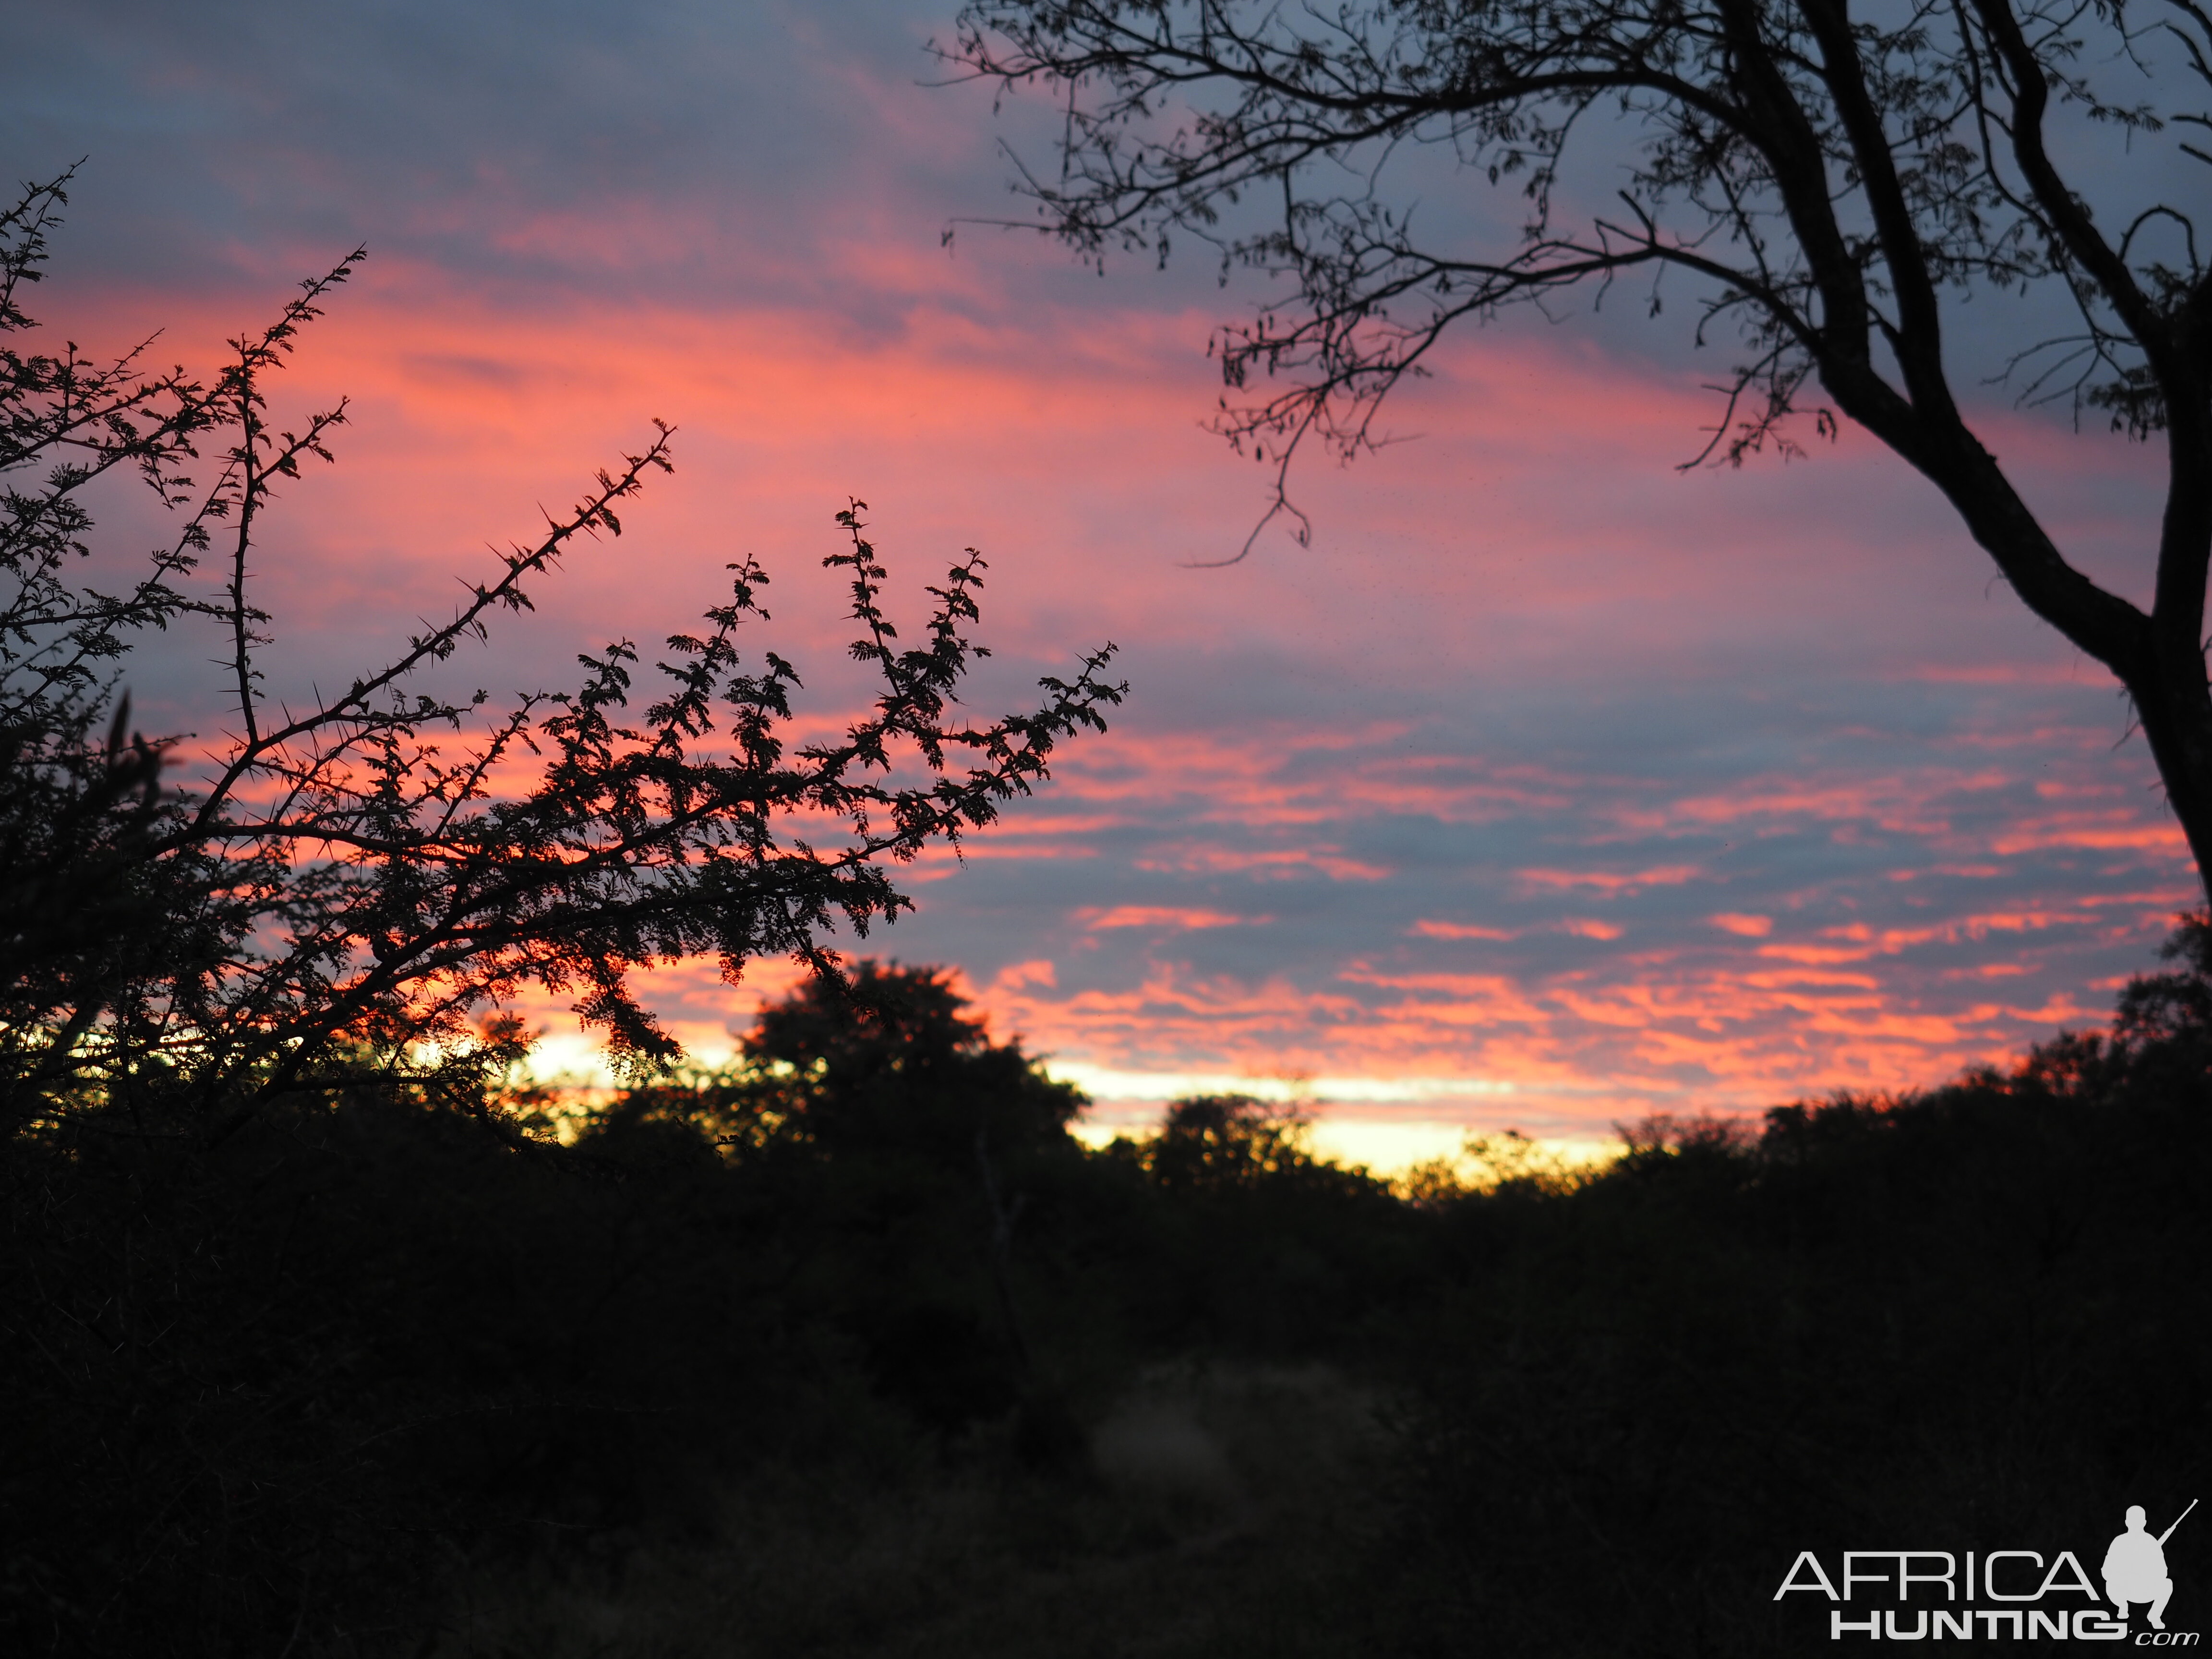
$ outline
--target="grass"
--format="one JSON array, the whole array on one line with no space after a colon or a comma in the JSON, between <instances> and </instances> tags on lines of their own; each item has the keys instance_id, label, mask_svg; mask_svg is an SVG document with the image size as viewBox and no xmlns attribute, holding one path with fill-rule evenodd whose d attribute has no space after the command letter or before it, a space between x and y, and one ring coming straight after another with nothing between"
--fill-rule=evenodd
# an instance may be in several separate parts
<instances>
[{"instance_id":1,"label":"grass","mask_svg":"<svg viewBox=\"0 0 2212 1659\"><path fill-rule=\"evenodd\" d=\"M1325 1366L1274 1367L1191 1360L1146 1370L1087 1428L1088 1462L1078 1470L1043 1474L1024 1467L1003 1425L890 1468L860 1457L805 1474L772 1464L729 1492L713 1540L641 1541L617 1559L477 1575L470 1580L436 1659L987 1659L990 1656L1342 1655L1364 1650L1376 1620L1359 1583L1387 1516L1381 1500L1393 1455L1379 1395Z\"/></svg>"}]
</instances>

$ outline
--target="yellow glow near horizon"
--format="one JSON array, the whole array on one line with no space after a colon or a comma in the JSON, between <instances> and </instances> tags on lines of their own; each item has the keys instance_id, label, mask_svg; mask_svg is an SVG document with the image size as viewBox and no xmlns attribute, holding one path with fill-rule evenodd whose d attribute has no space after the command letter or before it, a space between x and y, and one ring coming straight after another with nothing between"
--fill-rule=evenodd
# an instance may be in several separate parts
<instances>
[{"instance_id":1,"label":"yellow glow near horizon","mask_svg":"<svg viewBox=\"0 0 2212 1659\"><path fill-rule=\"evenodd\" d=\"M1407 1118L1376 1115L1373 1108L1505 1099L1517 1093L1510 1080L1470 1078L1255 1077L1224 1073L1141 1073L1049 1061L1047 1073L1080 1088L1098 1104L1072 1128L1078 1139L1096 1149L1124 1134L1140 1139L1156 1127L1161 1110L1169 1101L1205 1094L1244 1094L1271 1102L1310 1103L1314 1110L1312 1149L1329 1159L1391 1177L1433 1159L1461 1160L1468 1138L1495 1131L1497 1126L1436 1115ZM617 1085L603 1048L581 1034L547 1033L533 1052L530 1074L538 1081L563 1088L600 1091ZM1575 1165L1600 1161L1619 1151L1614 1137L1532 1137L1532 1145L1548 1158ZM733 1043L716 1048L695 1042L690 1057L702 1066L723 1065L735 1054ZM1368 1109L1346 1115L1330 1110L1339 1105Z\"/></svg>"},{"instance_id":2,"label":"yellow glow near horizon","mask_svg":"<svg viewBox=\"0 0 2212 1659\"><path fill-rule=\"evenodd\" d=\"M1418 1165L1443 1160L1453 1165L1462 1176L1471 1177L1480 1173L1465 1152L1469 1139L1483 1133L1471 1125L1444 1121L1398 1121L1356 1117L1334 1118L1323 1115L1314 1121L1311 1145L1314 1152L1333 1162L1362 1167L1385 1179L1402 1176ZM1578 1167L1604 1162L1620 1152L1619 1141L1531 1138L1528 1144L1536 1162ZM1101 1148L1123 1134L1140 1140L1152 1131L1154 1124L1085 1121L1072 1127L1075 1138L1091 1148Z\"/></svg>"},{"instance_id":3,"label":"yellow glow near horizon","mask_svg":"<svg viewBox=\"0 0 2212 1659\"><path fill-rule=\"evenodd\" d=\"M1389 1103L1408 1103L1443 1099L1510 1096L1517 1091L1511 1081L1486 1078L1417 1076L1409 1078L1264 1076L1224 1073L1133 1072L1048 1060L1044 1069L1056 1079L1075 1085L1095 1101L1167 1101L1207 1094L1243 1094L1267 1100Z\"/></svg>"}]
</instances>

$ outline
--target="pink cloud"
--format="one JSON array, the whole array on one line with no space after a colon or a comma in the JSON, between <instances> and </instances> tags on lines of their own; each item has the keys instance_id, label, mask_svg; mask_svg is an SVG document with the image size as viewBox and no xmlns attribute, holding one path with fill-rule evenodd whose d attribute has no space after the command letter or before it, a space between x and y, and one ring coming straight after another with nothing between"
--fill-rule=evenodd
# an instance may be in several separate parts
<instances>
[{"instance_id":1,"label":"pink cloud","mask_svg":"<svg viewBox=\"0 0 2212 1659\"><path fill-rule=\"evenodd\" d=\"M1560 931L1576 937L1606 941L1619 939L1625 931L1619 926L1589 918L1570 918L1557 924Z\"/></svg>"},{"instance_id":2,"label":"pink cloud","mask_svg":"<svg viewBox=\"0 0 2212 1659\"><path fill-rule=\"evenodd\" d=\"M1409 931L1421 937L1444 939L1479 939L1507 941L1519 937L1518 930L1498 928L1424 919L1415 921Z\"/></svg>"},{"instance_id":3,"label":"pink cloud","mask_svg":"<svg viewBox=\"0 0 2212 1659\"><path fill-rule=\"evenodd\" d=\"M1119 906L1103 910L1087 908L1075 912L1076 919L1084 926L1094 931L1119 928L1192 929L1263 925L1274 920L1268 916L1245 917L1207 910L1167 907Z\"/></svg>"},{"instance_id":4,"label":"pink cloud","mask_svg":"<svg viewBox=\"0 0 2212 1659\"><path fill-rule=\"evenodd\" d=\"M1604 897L1638 893L1650 887L1676 885L1695 879L1702 872L1694 866L1671 866L1634 872L1623 872L1593 870L1523 869L1515 872L1520 883L1536 892L1589 889Z\"/></svg>"},{"instance_id":5,"label":"pink cloud","mask_svg":"<svg viewBox=\"0 0 2212 1659\"><path fill-rule=\"evenodd\" d=\"M864 948L914 961L960 957L995 1025L1069 1058L1134 1069L1501 1079L1521 1093L1467 1110L1595 1122L1651 1105L1753 1106L1832 1087L1922 1084L2081 1022L2191 893L2185 851L2131 750L2114 758L2103 690L1980 591L1987 576L1960 551L1958 580L1895 629L1897 583L1949 557L1957 534L1931 509L1877 538L1804 500L1896 496L1894 470L1852 441L1790 474L1677 479L1668 467L1706 410L1698 394L1575 348L1497 335L1447 362L1417 406L1428 441L1306 482L1322 541L1310 554L1278 545L1235 574L1177 568L1240 542L1256 497L1189 419L1206 405L1206 312L1086 303L981 313L998 289L983 262L873 244L852 280L906 299L880 331L796 305L495 304L430 267L386 259L312 332L278 396L303 406L355 393L339 467L287 487L271 583L286 612L355 642L447 605L453 580L662 416L678 422L678 475L639 502L623 540L580 551L507 654L456 665L503 691L617 633L652 644L715 599L729 558L759 551L775 575L761 639L801 663L808 730L834 731L854 696L837 586L818 566L848 494L866 497L902 615L964 545L991 558L982 635L998 648L974 702L1010 707L1078 650L1112 636L1128 647L1135 693L1109 734L1071 743L1051 784L967 844L900 871L924 908ZM1784 721L1739 760L1690 716L1608 741L1609 727L1703 686L1780 684L1784 669L1835 708ZM653 993L681 1031L725 1041L786 978L765 963L735 991L700 964L670 964ZM612 260L674 258L694 228L647 218ZM237 326L232 308L177 314L142 295L130 305L203 342ZM1932 738L1882 713L1881 696L1952 699ZM574 226L555 213L501 233L524 251L555 246ZM1763 702L1715 703L1747 722Z\"/></svg>"}]
</instances>

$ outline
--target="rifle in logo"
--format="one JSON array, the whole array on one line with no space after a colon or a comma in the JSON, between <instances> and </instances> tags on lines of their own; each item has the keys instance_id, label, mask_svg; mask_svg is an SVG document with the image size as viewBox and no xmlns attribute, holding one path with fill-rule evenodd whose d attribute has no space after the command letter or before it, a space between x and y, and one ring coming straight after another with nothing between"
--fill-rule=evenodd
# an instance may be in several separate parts
<instances>
[{"instance_id":1,"label":"rifle in logo","mask_svg":"<svg viewBox=\"0 0 2212 1659\"><path fill-rule=\"evenodd\" d=\"M2165 1629L2162 1614L2173 1589L2163 1554L2163 1545L2199 1501L2195 1498L2165 1531L2154 1537L2148 1534L2146 1512L2141 1505L2130 1505L2125 1512L2126 1530L2113 1539L2104 1559L2102 1575L2107 1595L2121 1620L2126 1620L2130 1602L2149 1603L2148 1622L2154 1630Z\"/></svg>"}]
</instances>

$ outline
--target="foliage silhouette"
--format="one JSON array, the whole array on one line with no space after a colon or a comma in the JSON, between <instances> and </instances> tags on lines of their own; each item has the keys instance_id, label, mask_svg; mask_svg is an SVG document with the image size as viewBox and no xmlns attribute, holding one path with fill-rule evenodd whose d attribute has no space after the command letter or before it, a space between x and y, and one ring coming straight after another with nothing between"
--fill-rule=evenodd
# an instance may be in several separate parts
<instances>
[{"instance_id":1,"label":"foliage silhouette","mask_svg":"<svg viewBox=\"0 0 2212 1659\"><path fill-rule=\"evenodd\" d=\"M1350 456L1376 445L1379 406L1461 320L1647 273L1655 316L1668 277L1695 290L1698 337L1732 329L1743 347L1701 459L1794 451L1793 416L1829 433L1839 410L1931 480L2030 609L2118 677L2131 700L2201 872L2212 872L2212 714L2202 625L2212 548L2212 280L2185 205L2149 200L2075 155L2067 123L2112 125L2172 167L2212 161L2197 138L2212 118L2187 100L2212 84L2212 16L2191 0L2081 6L2060 0L1984 0L1854 14L1838 0L1534 0L1515 4L1375 0L1331 9L1207 0L970 0L945 59L1005 90L1042 82L1065 107L1059 167L1020 172L1036 221L1095 262L1118 247L1166 258L1185 236L1297 287L1214 339L1232 398L1261 376L1287 375L1290 389L1221 408L1216 429L1275 466L1275 515L1309 529L1284 492L1290 464L1309 435ZM2065 400L2166 450L2154 599L2148 612L2073 565L1960 407L1943 333L1975 295L2039 289L2064 296L2079 325L2014 360L2027 401ZM1437 230L1386 178L1394 158L1429 149L1492 184L1516 181L1528 207L1519 236L1488 246ZM1579 228L1565 171L1581 158L1614 164L1627 182Z\"/></svg>"},{"instance_id":2,"label":"foliage silhouette","mask_svg":"<svg viewBox=\"0 0 2212 1659\"><path fill-rule=\"evenodd\" d=\"M1905 1537L1982 1550L2102 1535L2148 1480L2189 1486L2212 1468L2203 1170L2212 1095L2205 922L2194 921L2166 970L2129 988L2112 1033L2074 1036L1925 1095L1788 1105L1752 1129L1695 1118L1635 1126L1627 1157L1573 1174L1508 1137L1479 1188L1429 1180L1415 1201L1296 1151L1296 1116L1244 1100L1176 1102L1157 1136L1088 1152L1062 1130L1068 1103L1016 1044L991 1042L939 970L863 966L874 1002L809 988L763 1016L735 1068L641 1084L599 1109L563 1146L515 1116L476 1115L419 1085L281 1097L216 1147L121 1133L92 1111L0 1145L1 1640L13 1650L155 1655L528 1651L948 1652L1460 1652L1468 1629L1543 1653L1774 1653L1806 1638L1771 1596L1793 1554ZM1389 1403L1395 1447L1249 1517L1245 1542L1210 1546L1064 1462L1146 1377L1320 1364ZM1005 1205L1022 1204L1006 1264L1033 1352L1026 1367L1000 1317L992 1200L957 1138L975 1116L1033 1126L994 1157ZM508 1583L600 1607L559 1629L464 1618L464 1598ZM995 1105L921 1087L907 1098L931 1134L885 1127L906 1042L923 1078L965 1068ZM1054 1461L1022 1445L1048 1400L1076 1435ZM2171 1547L2178 1583L2203 1578L2184 1529ZM943 1577L910 1582L884 1560L943 1559ZM681 1612L696 1636L657 1645L643 1633ZM759 1102L803 1083L788 1127ZM865 1131L810 1139L804 1113ZM867 1111L822 1109L836 1078ZM639 1634L591 1635L615 1606ZM1294 1419L1275 1468L1307 1451ZM837 1598L899 1610L873 1625Z\"/></svg>"},{"instance_id":3,"label":"foliage silhouette","mask_svg":"<svg viewBox=\"0 0 2212 1659\"><path fill-rule=\"evenodd\" d=\"M948 971L861 962L848 977L816 979L763 1012L729 1069L625 1092L595 1115L576 1142L580 1152L694 1161L717 1147L741 1179L775 1193L775 1206L806 1240L811 1295L859 1345L873 1385L939 1431L953 1431L1034 1397L1028 1329L1014 1264L1016 1233L1039 1189L1081 1156L1066 1127L1085 1103L1079 1091L1048 1078L1017 1040L998 1044L951 986Z\"/></svg>"},{"instance_id":4,"label":"foliage silhouette","mask_svg":"<svg viewBox=\"0 0 2212 1659\"><path fill-rule=\"evenodd\" d=\"M2212 1364L2201 1262L2212 1238L2199 1188L2212 1111L2205 919L2185 917L2170 952L2182 965L2128 988L2111 1035L2064 1035L2017 1064L1901 1098L1842 1097L1774 1109L1759 1126L1653 1122L1632 1133L1629 1155L1569 1188L1501 1189L1443 1206L1459 1267L1452 1290L1407 1328L1414 1486L1400 1542L1426 1562L1402 1579L1430 1632L1481 1623L1500 1644L1557 1653L1775 1653L1819 1639L1824 1616L1773 1599L1797 1550L1869 1549L1875 1539L1941 1540L1947 1549L2100 1547L2134 1490L2191 1491L2212 1468L2212 1420L2197 1383ZM1409 1652L1455 1651L1448 1639L1427 1634Z\"/></svg>"},{"instance_id":5,"label":"foliage silhouette","mask_svg":"<svg viewBox=\"0 0 2212 1659\"><path fill-rule=\"evenodd\" d=\"M580 538L622 533L616 507L671 464L669 428L476 582L453 615L301 712L266 696L261 663L270 617L254 603L251 559L259 517L347 416L343 403L286 431L271 423L266 382L361 255L358 250L251 336L212 383L145 369L137 352L100 368L77 355L0 354L0 552L11 585L0 622L0 1133L60 1110L160 1101L217 1139L283 1094L404 1078L474 1096L526 1045L504 1004L527 984L568 993L621 1063L650 1069L678 1052L629 986L634 968L711 952L732 979L753 956L788 953L829 969L821 935L839 921L860 933L909 907L885 867L981 824L1045 776L1057 740L1101 719L1124 689L1100 678L1112 647L1085 658L1073 680L1047 678L1040 707L981 726L957 719L955 690L981 648L969 641L984 562L972 551L944 578L917 645L903 646L881 602L885 576L854 504L838 516L851 545L824 562L849 574L855 657L880 678L873 704L837 738L792 749L784 736L798 672L771 650L753 672L740 665L738 630L759 621L766 573L747 558L702 632L670 636L657 700L626 718L639 650L625 640L585 657L575 690L523 693L502 713L483 691L458 700L423 689L423 676L506 613L531 609L528 587ZM160 781L179 744L131 734L118 676L148 632L210 622L224 635L235 729L181 788ZM70 585L71 566L88 555L88 486L135 469L182 523L132 584L112 594ZM67 179L33 188L0 217L0 332L30 329L15 295L38 276ZM528 787L511 789L495 775L535 765ZM187 473L207 448L212 472Z\"/></svg>"},{"instance_id":6,"label":"foliage silhouette","mask_svg":"<svg viewBox=\"0 0 2212 1659\"><path fill-rule=\"evenodd\" d=\"M1170 1103L1158 1133L1144 1148L1144 1166L1153 1179L1168 1188L1245 1187L1314 1164L1306 1148L1310 1115L1297 1109L1273 1109L1252 1096L1193 1096Z\"/></svg>"},{"instance_id":7,"label":"foliage silhouette","mask_svg":"<svg viewBox=\"0 0 2212 1659\"><path fill-rule=\"evenodd\" d=\"M945 970L863 963L847 981L816 981L764 1013L743 1046L747 1070L764 1114L830 1158L850 1152L908 1152L973 1175L978 1136L994 1155L1066 1145L1066 1129L1085 1103L1078 1090L1047 1078L1016 1042L992 1043L982 1022L968 1017Z\"/></svg>"}]
</instances>

